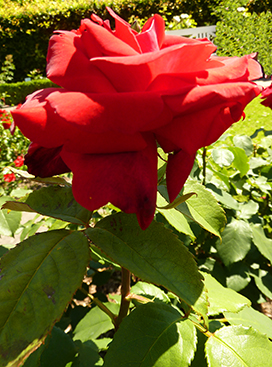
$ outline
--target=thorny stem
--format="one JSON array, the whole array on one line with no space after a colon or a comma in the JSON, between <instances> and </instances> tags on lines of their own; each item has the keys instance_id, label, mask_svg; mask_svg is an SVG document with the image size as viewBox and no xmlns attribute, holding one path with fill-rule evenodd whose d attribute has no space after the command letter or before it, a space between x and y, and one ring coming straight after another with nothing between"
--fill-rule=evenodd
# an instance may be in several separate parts
<instances>
[{"instance_id":1,"label":"thorny stem","mask_svg":"<svg viewBox=\"0 0 272 367\"><path fill-rule=\"evenodd\" d=\"M130 271L122 267L122 275L121 294L121 304L118 316L115 320L115 328L118 329L124 317L126 317L128 313L130 302L130 300L128 296L130 293Z\"/></svg>"}]
</instances>

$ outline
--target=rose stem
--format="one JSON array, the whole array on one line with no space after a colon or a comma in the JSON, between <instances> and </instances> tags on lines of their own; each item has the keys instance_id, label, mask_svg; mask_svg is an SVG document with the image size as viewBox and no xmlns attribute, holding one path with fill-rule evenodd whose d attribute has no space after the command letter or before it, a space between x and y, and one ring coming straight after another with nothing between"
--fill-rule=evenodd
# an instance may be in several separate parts
<instances>
[{"instance_id":1,"label":"rose stem","mask_svg":"<svg viewBox=\"0 0 272 367\"><path fill-rule=\"evenodd\" d=\"M130 302L130 300L126 298L130 293L130 271L122 267L122 275L121 294L121 304L120 308L119 313L115 321L115 325L116 329L117 330L120 324L124 317L126 317L128 313Z\"/></svg>"}]
</instances>

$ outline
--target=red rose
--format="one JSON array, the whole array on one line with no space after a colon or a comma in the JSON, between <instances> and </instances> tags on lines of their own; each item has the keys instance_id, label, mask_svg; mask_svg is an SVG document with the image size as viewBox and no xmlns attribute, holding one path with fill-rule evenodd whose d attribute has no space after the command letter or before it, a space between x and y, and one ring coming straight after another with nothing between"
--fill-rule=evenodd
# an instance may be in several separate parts
<instances>
[{"instance_id":1,"label":"red rose","mask_svg":"<svg viewBox=\"0 0 272 367\"><path fill-rule=\"evenodd\" d=\"M149 225L155 212L157 181L157 142L169 156L166 175L169 197L172 201L181 189L192 168L196 151L201 147L211 144L233 123L241 118L245 106L261 92L260 87L248 81L260 78L262 74L260 65L253 59L256 55L228 58L211 57L216 48L208 39L198 40L165 35L163 18L156 14L146 22L140 34L136 32L110 9L107 9L115 19L116 29L112 31L108 21L104 21L96 16L82 20L80 28L76 31L57 31L50 40L47 58L47 77L62 87L41 90L30 95L20 109L12 111L16 124L28 138L36 144L36 149L29 151L26 160L31 173L41 176L63 172L67 168L73 172L73 194L79 203L90 210L94 210L110 202L127 213L136 213L140 224L143 229ZM35 155L40 153L39 146L48 159L38 166Z\"/></svg>"},{"instance_id":2,"label":"red rose","mask_svg":"<svg viewBox=\"0 0 272 367\"><path fill-rule=\"evenodd\" d=\"M14 173L8 173L10 174L5 174L3 175L5 183L6 182L10 182L15 181L16 178Z\"/></svg>"},{"instance_id":3,"label":"red rose","mask_svg":"<svg viewBox=\"0 0 272 367\"><path fill-rule=\"evenodd\" d=\"M260 103L267 107L270 107L272 110L272 83L269 87L265 88L261 95L261 98L265 99Z\"/></svg>"},{"instance_id":4,"label":"red rose","mask_svg":"<svg viewBox=\"0 0 272 367\"><path fill-rule=\"evenodd\" d=\"M20 167L23 166L24 162L24 157L20 156L18 156L14 161L14 163L16 167Z\"/></svg>"}]
</instances>

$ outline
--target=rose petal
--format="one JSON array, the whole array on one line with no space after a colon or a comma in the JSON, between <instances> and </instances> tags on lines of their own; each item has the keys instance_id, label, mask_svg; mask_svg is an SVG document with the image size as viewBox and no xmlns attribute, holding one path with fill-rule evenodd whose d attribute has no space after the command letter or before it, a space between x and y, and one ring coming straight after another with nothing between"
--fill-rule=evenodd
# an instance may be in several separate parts
<instances>
[{"instance_id":1,"label":"rose petal","mask_svg":"<svg viewBox=\"0 0 272 367\"><path fill-rule=\"evenodd\" d=\"M103 94L87 94L57 89L46 97L56 115L64 119L70 124L81 128L90 133L101 133L113 131L123 134L134 134L140 131L147 131L162 126L171 121L172 117L172 113L157 93L125 93Z\"/></svg>"},{"instance_id":2,"label":"rose petal","mask_svg":"<svg viewBox=\"0 0 272 367\"><path fill-rule=\"evenodd\" d=\"M223 65L216 61L208 60L215 47L209 41L190 44L181 44L172 46L162 50L129 57L105 57L92 59L91 63L99 68L103 74L107 76L108 80L112 83L118 92L139 91L145 91L153 80L160 74L185 73L200 71L204 69L213 67L217 65Z\"/></svg>"},{"instance_id":3,"label":"rose petal","mask_svg":"<svg viewBox=\"0 0 272 367\"><path fill-rule=\"evenodd\" d=\"M60 155L61 147L54 148L50 148L50 149L42 147L37 144L32 142L29 147L28 152L25 157L25 163L28 167L28 172L36 176L43 177L50 177L56 175L65 173L70 172L70 170L63 161Z\"/></svg>"},{"instance_id":4,"label":"rose petal","mask_svg":"<svg viewBox=\"0 0 272 367\"><path fill-rule=\"evenodd\" d=\"M264 99L261 103L263 105L267 107L270 107L272 110L272 83L269 87L265 88L263 92L262 93L261 98L265 98Z\"/></svg>"},{"instance_id":5,"label":"rose petal","mask_svg":"<svg viewBox=\"0 0 272 367\"><path fill-rule=\"evenodd\" d=\"M162 137L168 140L189 154L194 154L199 148L209 145L218 139L224 131L241 118L245 107L248 103L260 93L259 87L252 83L236 83L235 86L232 84L227 84L197 87L193 89L185 95L165 97L166 102L176 115L172 122L166 126L160 128L155 131L157 138Z\"/></svg>"},{"instance_id":6,"label":"rose petal","mask_svg":"<svg viewBox=\"0 0 272 367\"><path fill-rule=\"evenodd\" d=\"M159 51L163 43L165 34L165 24L163 19L160 15L156 14L151 18L149 18L145 25L143 27L141 33L137 34L136 37L137 40L143 53L150 52Z\"/></svg>"},{"instance_id":7,"label":"rose petal","mask_svg":"<svg viewBox=\"0 0 272 367\"><path fill-rule=\"evenodd\" d=\"M59 31L50 38L47 59L47 77L56 84L61 86L70 90L76 90L84 92L114 92L115 90L111 83L103 73L93 65L90 64L89 56L80 36L73 32L63 31ZM100 51L93 52L96 57L102 55Z\"/></svg>"},{"instance_id":8,"label":"rose petal","mask_svg":"<svg viewBox=\"0 0 272 367\"><path fill-rule=\"evenodd\" d=\"M81 30L84 45L89 51L90 58L96 56L92 56L92 44L101 54L101 56L131 56L139 53L132 47L119 38L115 36L115 34L88 19L84 19L81 23L80 32ZM87 43L85 40L85 34L86 36Z\"/></svg>"},{"instance_id":9,"label":"rose petal","mask_svg":"<svg viewBox=\"0 0 272 367\"><path fill-rule=\"evenodd\" d=\"M72 124L64 120L51 106L47 99L50 94L60 90L49 88L44 90L38 91L27 97L27 99L20 109L13 110L12 113L15 123L20 129L29 139L46 148L54 148L64 145L67 150L76 152L93 154L98 153L114 153L126 151L136 151L146 148L146 143L140 133L136 132L133 134L126 134L116 131L110 131L106 129L101 133L96 133L91 127L88 132L82 129L80 125ZM77 115L81 113L80 104L76 108L71 105L71 100L64 98L67 104L69 113Z\"/></svg>"},{"instance_id":10,"label":"rose petal","mask_svg":"<svg viewBox=\"0 0 272 367\"><path fill-rule=\"evenodd\" d=\"M137 32L132 29L131 28L130 24L125 21L120 17L111 9L108 7L106 7L109 13L115 20L115 28L114 35L134 49L136 52L141 53L141 49L138 42L136 38Z\"/></svg>"},{"instance_id":11,"label":"rose petal","mask_svg":"<svg viewBox=\"0 0 272 367\"><path fill-rule=\"evenodd\" d=\"M177 196L181 190L185 183L192 169L194 164L195 154L190 155L185 152L181 150L174 154L169 154L166 172L166 176L167 188L170 202L172 202Z\"/></svg>"},{"instance_id":12,"label":"rose petal","mask_svg":"<svg viewBox=\"0 0 272 367\"><path fill-rule=\"evenodd\" d=\"M61 155L64 161L74 173L72 186L74 197L81 205L89 210L95 210L105 205L109 202L127 213L136 213L140 225L142 229L146 229L153 219L156 202L157 176L157 149L155 141L153 137L148 137L148 146L143 150L138 152L128 153L96 155L86 155L74 154L62 151Z\"/></svg>"}]
</instances>

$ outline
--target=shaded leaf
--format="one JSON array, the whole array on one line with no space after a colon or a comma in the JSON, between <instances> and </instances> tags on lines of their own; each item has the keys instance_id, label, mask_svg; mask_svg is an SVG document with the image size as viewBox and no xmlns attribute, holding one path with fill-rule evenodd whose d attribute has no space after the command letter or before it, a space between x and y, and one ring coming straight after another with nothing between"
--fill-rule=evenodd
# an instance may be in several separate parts
<instances>
[{"instance_id":1,"label":"shaded leaf","mask_svg":"<svg viewBox=\"0 0 272 367\"><path fill-rule=\"evenodd\" d=\"M53 325L60 317L66 305L71 299L73 294L80 285L89 259L88 241L82 233L61 230L42 233L29 238L10 251L1 259L0 288L0 366L6 366L7 362L14 360L30 343L40 339L49 332Z\"/></svg>"},{"instance_id":2,"label":"shaded leaf","mask_svg":"<svg viewBox=\"0 0 272 367\"><path fill-rule=\"evenodd\" d=\"M267 258L270 262L272 265L272 240L268 238L267 238L261 225L259 224L251 224L251 226L253 237L253 241L256 246L262 255Z\"/></svg>"},{"instance_id":3,"label":"shaded leaf","mask_svg":"<svg viewBox=\"0 0 272 367\"><path fill-rule=\"evenodd\" d=\"M89 367L102 366L103 364L103 359L99 356L99 351L95 343L90 340L89 340L84 343L80 343L78 347L78 354L71 365L71 367Z\"/></svg>"},{"instance_id":4,"label":"shaded leaf","mask_svg":"<svg viewBox=\"0 0 272 367\"><path fill-rule=\"evenodd\" d=\"M67 363L73 359L77 352L76 347L70 336L66 334L60 329L54 326L50 335L47 336L45 343L40 346L35 352L31 354L24 364L24 367L65 367Z\"/></svg>"},{"instance_id":5,"label":"shaded leaf","mask_svg":"<svg viewBox=\"0 0 272 367\"><path fill-rule=\"evenodd\" d=\"M221 313L225 311L234 312L238 312L246 306L250 306L251 302L245 297L237 293L231 289L223 287L218 281L209 274L202 272L203 277L204 276L205 280L204 282L208 292L208 299L209 303L208 312L209 315L216 315Z\"/></svg>"},{"instance_id":6,"label":"shaded leaf","mask_svg":"<svg viewBox=\"0 0 272 367\"><path fill-rule=\"evenodd\" d=\"M222 244L218 240L216 247L219 255L225 265L228 266L233 263L238 261L244 259L250 249L251 245L252 233L250 225L246 222L242 220L237 220L232 218L231 222L227 224L222 234Z\"/></svg>"},{"instance_id":7,"label":"shaded leaf","mask_svg":"<svg viewBox=\"0 0 272 367\"><path fill-rule=\"evenodd\" d=\"M266 296L270 299L272 299L272 275L267 271L260 269L257 276L256 274L252 273L250 275L254 277L255 283L259 290Z\"/></svg>"},{"instance_id":8,"label":"shaded leaf","mask_svg":"<svg viewBox=\"0 0 272 367\"><path fill-rule=\"evenodd\" d=\"M120 365L126 366L143 367L170 367L174 366L187 367L193 358L196 347L196 330L192 323L188 320L183 320L179 311L172 307L163 303L149 303L138 307L128 316L123 320L117 333L106 354L104 367L120 367Z\"/></svg>"},{"instance_id":9,"label":"shaded leaf","mask_svg":"<svg viewBox=\"0 0 272 367\"><path fill-rule=\"evenodd\" d=\"M86 233L91 240L103 251L116 262L130 271L141 279L151 283L163 286L177 295L189 305L193 305L201 293L203 285L195 262L188 250L175 235L161 224L154 221L144 232L139 226L135 215L130 215L122 213L118 213L107 217L98 222L95 228L87 228Z\"/></svg>"},{"instance_id":10,"label":"shaded leaf","mask_svg":"<svg viewBox=\"0 0 272 367\"><path fill-rule=\"evenodd\" d=\"M247 328L242 326L227 326L229 327L224 327L216 331L207 341L205 350L209 366L212 367L270 367L272 358L272 344L266 336L251 328Z\"/></svg>"}]
</instances>

